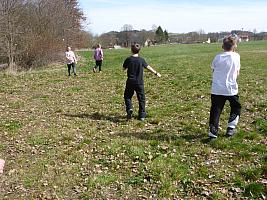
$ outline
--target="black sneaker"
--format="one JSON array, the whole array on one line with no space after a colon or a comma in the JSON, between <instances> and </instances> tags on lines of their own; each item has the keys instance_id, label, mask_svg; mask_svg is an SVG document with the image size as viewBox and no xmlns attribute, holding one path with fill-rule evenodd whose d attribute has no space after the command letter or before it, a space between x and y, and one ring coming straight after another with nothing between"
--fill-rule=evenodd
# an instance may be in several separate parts
<instances>
[{"instance_id":1,"label":"black sneaker","mask_svg":"<svg viewBox=\"0 0 267 200\"><path fill-rule=\"evenodd\" d=\"M234 128L228 127L226 133L227 136L230 137L234 135L236 131L235 130Z\"/></svg>"},{"instance_id":2,"label":"black sneaker","mask_svg":"<svg viewBox=\"0 0 267 200\"><path fill-rule=\"evenodd\" d=\"M131 109L127 111L127 118L129 121L132 117L133 110Z\"/></svg>"}]
</instances>

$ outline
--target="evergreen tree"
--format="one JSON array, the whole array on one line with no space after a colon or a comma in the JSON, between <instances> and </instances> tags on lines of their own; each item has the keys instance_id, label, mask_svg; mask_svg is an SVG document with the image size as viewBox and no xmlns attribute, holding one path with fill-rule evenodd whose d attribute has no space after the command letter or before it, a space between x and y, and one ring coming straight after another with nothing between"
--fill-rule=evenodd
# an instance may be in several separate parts
<instances>
[{"instance_id":1,"label":"evergreen tree","mask_svg":"<svg viewBox=\"0 0 267 200\"><path fill-rule=\"evenodd\" d=\"M164 33L164 41L167 42L169 38L169 36L167 30L165 30Z\"/></svg>"},{"instance_id":2,"label":"evergreen tree","mask_svg":"<svg viewBox=\"0 0 267 200\"><path fill-rule=\"evenodd\" d=\"M162 26L159 26L156 31L156 40L158 43L162 43L164 40L164 33L162 28L160 27Z\"/></svg>"}]
</instances>

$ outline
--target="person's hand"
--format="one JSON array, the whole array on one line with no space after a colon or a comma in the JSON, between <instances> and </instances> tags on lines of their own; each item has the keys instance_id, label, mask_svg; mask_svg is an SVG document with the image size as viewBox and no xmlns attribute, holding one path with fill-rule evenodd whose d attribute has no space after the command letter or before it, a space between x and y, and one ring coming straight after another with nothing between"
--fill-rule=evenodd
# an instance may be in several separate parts
<instances>
[{"instance_id":1,"label":"person's hand","mask_svg":"<svg viewBox=\"0 0 267 200\"><path fill-rule=\"evenodd\" d=\"M2 174L4 169L5 161L6 160L0 159L0 174Z\"/></svg>"},{"instance_id":2,"label":"person's hand","mask_svg":"<svg viewBox=\"0 0 267 200\"><path fill-rule=\"evenodd\" d=\"M156 76L161 77L161 74L157 72L156 75Z\"/></svg>"}]
</instances>

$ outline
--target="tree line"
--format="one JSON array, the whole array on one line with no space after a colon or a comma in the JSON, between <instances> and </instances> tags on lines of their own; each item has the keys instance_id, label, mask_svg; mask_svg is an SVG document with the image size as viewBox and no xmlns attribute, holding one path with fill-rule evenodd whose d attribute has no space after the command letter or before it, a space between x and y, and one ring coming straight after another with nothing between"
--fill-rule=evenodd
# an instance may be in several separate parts
<instances>
[{"instance_id":1,"label":"tree line","mask_svg":"<svg viewBox=\"0 0 267 200\"><path fill-rule=\"evenodd\" d=\"M257 32L255 28L252 33L252 31L238 30L227 31L215 32L205 33L205 31L201 29L202 30L185 33L179 33L181 34L176 33L173 33L169 34L169 39L170 43L183 43L187 44L196 43L204 43L208 41L212 43L217 42L221 42L224 37L231 34L234 34L241 38L243 41L247 39L250 41L263 40L267 40L267 32Z\"/></svg>"},{"instance_id":2,"label":"tree line","mask_svg":"<svg viewBox=\"0 0 267 200\"><path fill-rule=\"evenodd\" d=\"M58 58L58 52L62 51L66 45L72 45L78 47L82 47L90 38L90 34L82 30L82 23L85 19L84 15L78 4L78 0L0 0L0 63L8 63L9 68L17 68L18 66L28 68L43 65Z\"/></svg>"},{"instance_id":3,"label":"tree line","mask_svg":"<svg viewBox=\"0 0 267 200\"><path fill-rule=\"evenodd\" d=\"M131 44L135 42L139 43L143 45L148 44L155 44L178 43L190 44L195 43L204 43L208 42L210 43L219 42L226 36L230 34L235 34L242 38L242 39L247 38L251 41L252 40L267 40L267 32L257 32L255 28L253 31L237 30L233 30L229 32L226 31L205 33L203 29L196 31L185 33L168 33L167 30L163 30L161 26L156 26L158 27L153 26L151 30L146 30L144 29L140 30L136 30L129 24L125 24L121 29L121 31L113 31L106 33L102 34L99 36L94 37L94 39L97 43L101 43L105 47L112 47L115 45L119 45L124 47L128 47Z\"/></svg>"},{"instance_id":4,"label":"tree line","mask_svg":"<svg viewBox=\"0 0 267 200\"><path fill-rule=\"evenodd\" d=\"M115 45L119 45L123 47L128 47L132 44L136 42L142 45L147 45L167 43L169 39L169 35L167 31L168 30L163 30L161 26L155 26L154 24L151 30L144 30L146 29L139 30L135 30L132 25L128 24L124 24L120 31L113 31L106 33L104 33L94 38L97 43L101 43L104 48L112 47Z\"/></svg>"}]
</instances>

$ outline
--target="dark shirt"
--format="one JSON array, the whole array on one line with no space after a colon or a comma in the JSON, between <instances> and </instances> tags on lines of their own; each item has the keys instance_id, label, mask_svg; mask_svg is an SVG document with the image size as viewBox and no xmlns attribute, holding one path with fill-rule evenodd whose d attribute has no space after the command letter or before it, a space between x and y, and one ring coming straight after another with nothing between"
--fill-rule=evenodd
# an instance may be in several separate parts
<instances>
[{"instance_id":1,"label":"dark shirt","mask_svg":"<svg viewBox=\"0 0 267 200\"><path fill-rule=\"evenodd\" d=\"M144 84L143 78L143 74L144 68L146 68L148 65L144 59L140 57L129 56L126 60L125 60L123 64L123 68L127 69L127 77L128 75L127 83L134 84Z\"/></svg>"}]
</instances>

